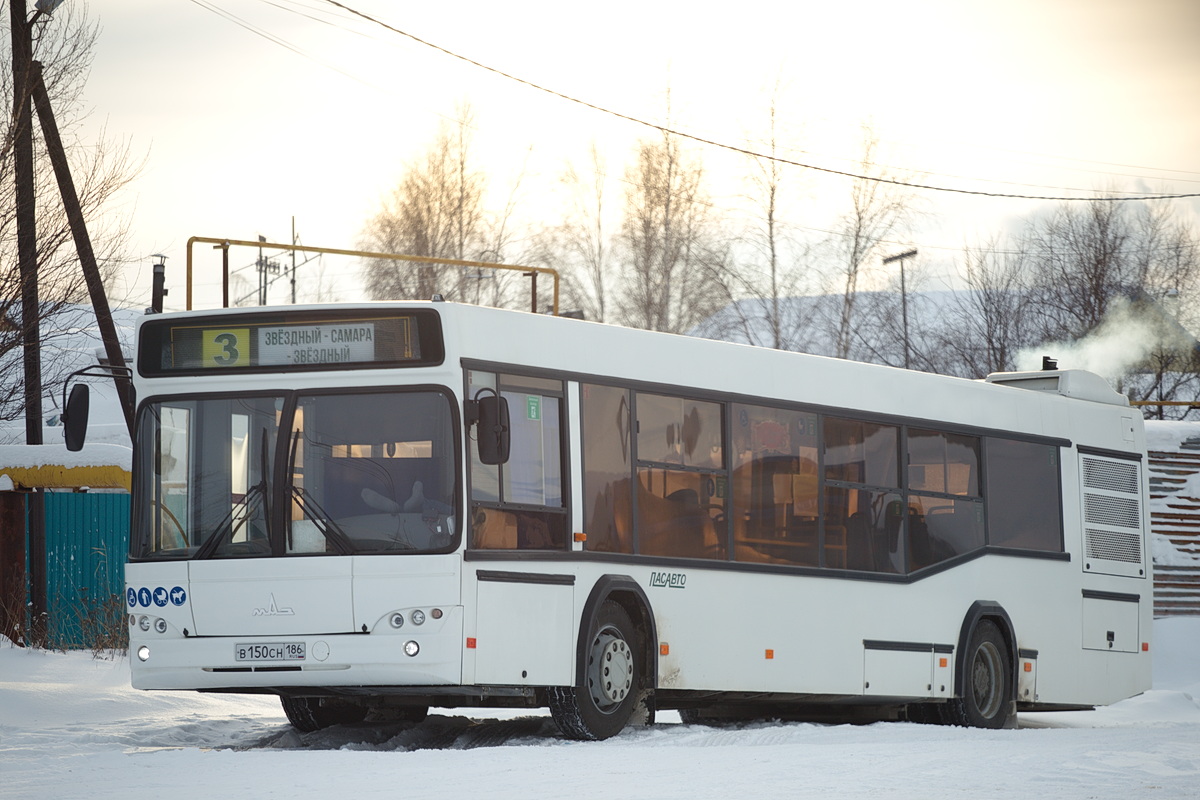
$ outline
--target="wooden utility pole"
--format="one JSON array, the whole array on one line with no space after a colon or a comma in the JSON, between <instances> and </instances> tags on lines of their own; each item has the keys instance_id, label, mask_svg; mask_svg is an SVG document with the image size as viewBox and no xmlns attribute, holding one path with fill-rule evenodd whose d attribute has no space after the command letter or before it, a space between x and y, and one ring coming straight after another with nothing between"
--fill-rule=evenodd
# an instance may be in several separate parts
<instances>
[{"instance_id":1,"label":"wooden utility pole","mask_svg":"<svg viewBox=\"0 0 1200 800\"><path fill-rule=\"evenodd\" d=\"M10 0L10 24L13 80L13 155L17 232L18 265L21 285L21 313L26 445L41 445L43 440L41 360L40 355L40 311L37 268L36 220L30 74L32 59L32 41L25 0ZM46 617L47 611L44 506L41 490L35 490L26 496L27 524L10 531L9 535L22 538L21 552L28 546L30 628L27 643L44 646L47 636ZM17 570L12 564L5 579L19 575L23 597L26 575L23 561ZM6 551L15 552L16 548L8 547Z\"/></svg>"},{"instance_id":2,"label":"wooden utility pole","mask_svg":"<svg viewBox=\"0 0 1200 800\"><path fill-rule=\"evenodd\" d=\"M100 331L109 365L114 368L114 380L131 441L134 437L133 425L134 407L133 393L129 377L122 373L126 365L78 197L42 75L42 65L34 60L30 72L33 95L48 153L53 166L62 199Z\"/></svg>"}]
</instances>

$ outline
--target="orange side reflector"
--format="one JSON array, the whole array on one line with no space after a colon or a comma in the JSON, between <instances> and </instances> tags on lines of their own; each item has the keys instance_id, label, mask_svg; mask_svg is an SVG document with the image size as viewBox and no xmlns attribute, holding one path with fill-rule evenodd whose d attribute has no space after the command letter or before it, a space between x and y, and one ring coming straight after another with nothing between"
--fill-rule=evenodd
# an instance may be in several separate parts
<instances>
[{"instance_id":1,"label":"orange side reflector","mask_svg":"<svg viewBox=\"0 0 1200 800\"><path fill-rule=\"evenodd\" d=\"M473 637L467 637L466 642L466 647L469 649L476 649L477 645L477 640Z\"/></svg>"},{"instance_id":2,"label":"orange side reflector","mask_svg":"<svg viewBox=\"0 0 1200 800\"><path fill-rule=\"evenodd\" d=\"M774 649L765 649L765 659L769 660L774 658Z\"/></svg>"},{"instance_id":3,"label":"orange side reflector","mask_svg":"<svg viewBox=\"0 0 1200 800\"><path fill-rule=\"evenodd\" d=\"M1023 667L1024 671L1028 673L1033 671L1033 667L1032 662L1027 661L1023 663Z\"/></svg>"},{"instance_id":4,"label":"orange side reflector","mask_svg":"<svg viewBox=\"0 0 1200 800\"><path fill-rule=\"evenodd\" d=\"M939 660L939 667L944 668L948 666L948 659L942 656Z\"/></svg>"},{"instance_id":5,"label":"orange side reflector","mask_svg":"<svg viewBox=\"0 0 1200 800\"><path fill-rule=\"evenodd\" d=\"M664 642L660 643L660 655L665 656L669 655L669 644Z\"/></svg>"},{"instance_id":6,"label":"orange side reflector","mask_svg":"<svg viewBox=\"0 0 1200 800\"><path fill-rule=\"evenodd\" d=\"M1149 643L1147 642L1143 642L1142 645L1142 651L1144 652L1148 652L1150 648Z\"/></svg>"},{"instance_id":7,"label":"orange side reflector","mask_svg":"<svg viewBox=\"0 0 1200 800\"><path fill-rule=\"evenodd\" d=\"M583 532L575 532L573 535L575 542L586 542L587 538L587 534Z\"/></svg>"}]
</instances>

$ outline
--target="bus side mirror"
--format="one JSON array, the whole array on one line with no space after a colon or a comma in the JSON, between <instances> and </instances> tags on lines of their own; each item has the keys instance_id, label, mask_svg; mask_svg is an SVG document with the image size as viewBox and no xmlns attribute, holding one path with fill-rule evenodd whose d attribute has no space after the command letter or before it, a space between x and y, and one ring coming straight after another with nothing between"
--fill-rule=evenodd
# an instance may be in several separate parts
<instances>
[{"instance_id":1,"label":"bus side mirror","mask_svg":"<svg viewBox=\"0 0 1200 800\"><path fill-rule=\"evenodd\" d=\"M64 428L64 436L67 449L72 452L79 451L84 445L89 414L90 398L88 386L82 383L77 383L71 390L68 401L65 405L62 417Z\"/></svg>"},{"instance_id":2,"label":"bus side mirror","mask_svg":"<svg viewBox=\"0 0 1200 800\"><path fill-rule=\"evenodd\" d=\"M473 404L472 415L476 422L478 455L481 463L488 465L506 464L509 459L511 440L510 420L507 400L495 393L469 401Z\"/></svg>"}]
</instances>

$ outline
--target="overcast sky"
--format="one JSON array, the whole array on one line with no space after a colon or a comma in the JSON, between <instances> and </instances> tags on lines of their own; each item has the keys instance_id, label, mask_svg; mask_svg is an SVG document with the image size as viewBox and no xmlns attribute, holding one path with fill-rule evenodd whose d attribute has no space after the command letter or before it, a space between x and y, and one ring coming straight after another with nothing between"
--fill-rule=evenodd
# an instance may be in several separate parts
<instances>
[{"instance_id":1,"label":"overcast sky","mask_svg":"<svg viewBox=\"0 0 1200 800\"><path fill-rule=\"evenodd\" d=\"M769 90L778 83L787 157L840 169L853 167L864 121L882 138L881 160L936 185L1012 194L1079 195L1105 187L1130 192L1200 192L1200 2L1191 0L1013 0L1003 3L938 0L703 4L630 0L585 4L540 1L431 3L349 0L344 4L408 33L511 75L635 118L663 123L670 86L673 127L740 147L765 132ZM635 140L653 130L561 99L473 66L318 0L92 0L87 7L102 28L87 94L92 122L146 154L146 167L116 208L132 217L135 260L144 268L129 275L141 303L148 292L150 254L168 254L170 307L182 308L186 241L191 235L289 241L293 220L304 244L354 249L364 224L459 101L469 101L477 113L477 148L500 205L522 171L521 196L528 217L554 215L548 195L567 158L580 162L593 139L605 150L612 173L622 172ZM963 242L999 229L1038 204L921 191L930 213L911 239L934 270L945 272ZM791 167L786 176L811 202L791 223L818 228L831 222L810 210L835 207L847 190L845 183ZM696 145L712 176L716 208L733 207L744 162L715 148ZM196 306L219 304L219 262L206 244L197 249ZM359 299L349 262L326 262L344 300ZM1183 199L1179 209L1200 219L1200 202ZM250 264L255 253L233 251L234 267Z\"/></svg>"}]
</instances>

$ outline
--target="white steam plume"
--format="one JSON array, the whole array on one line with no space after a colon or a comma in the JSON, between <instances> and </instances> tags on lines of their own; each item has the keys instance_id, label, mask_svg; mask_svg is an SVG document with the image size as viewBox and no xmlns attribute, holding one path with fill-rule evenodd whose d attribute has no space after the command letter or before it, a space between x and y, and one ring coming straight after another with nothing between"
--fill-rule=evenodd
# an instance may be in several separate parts
<instances>
[{"instance_id":1,"label":"white steam plume","mask_svg":"<svg viewBox=\"0 0 1200 800\"><path fill-rule=\"evenodd\" d=\"M1141 313L1126 300L1113 304L1107 315L1093 331L1079 341L1045 343L1018 351L1015 361L1018 370L1040 370L1043 355L1056 359L1060 369L1081 369L1093 372L1111 380L1119 378L1143 361L1156 349L1174 344L1179 331L1165 332L1163 321L1148 313Z\"/></svg>"}]
</instances>

